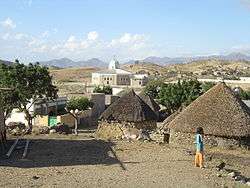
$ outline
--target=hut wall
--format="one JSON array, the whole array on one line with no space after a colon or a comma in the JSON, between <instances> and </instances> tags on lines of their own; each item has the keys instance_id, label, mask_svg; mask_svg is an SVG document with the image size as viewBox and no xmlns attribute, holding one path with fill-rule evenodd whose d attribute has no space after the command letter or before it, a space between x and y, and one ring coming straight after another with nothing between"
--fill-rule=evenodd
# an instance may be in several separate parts
<instances>
[{"instance_id":1,"label":"hut wall","mask_svg":"<svg viewBox=\"0 0 250 188\"><path fill-rule=\"evenodd\" d=\"M246 143L243 140L231 138L218 137L209 135L205 135L203 141L204 139L205 148L206 146L213 147L219 147L223 148L230 149L236 148L241 146L244 147ZM169 144L174 145L190 147L195 147L194 140L195 142L195 134L191 133L189 133L175 132L175 131L171 129L170 131L170 135Z\"/></svg>"},{"instance_id":2,"label":"hut wall","mask_svg":"<svg viewBox=\"0 0 250 188\"><path fill-rule=\"evenodd\" d=\"M151 121L139 122L133 123L135 122L120 122L122 123L115 122L99 121L99 124L96 132L96 136L99 138L106 139L121 139L124 134L124 132L131 132L131 134L139 134L139 129L147 129L152 130L150 129L155 129L157 125L156 126L156 121Z\"/></svg>"},{"instance_id":3,"label":"hut wall","mask_svg":"<svg viewBox=\"0 0 250 188\"><path fill-rule=\"evenodd\" d=\"M96 131L96 137L103 139L121 139L123 135L123 132L121 128L119 127L123 126L121 124L116 122L112 122L100 121L98 127Z\"/></svg>"},{"instance_id":4,"label":"hut wall","mask_svg":"<svg viewBox=\"0 0 250 188\"><path fill-rule=\"evenodd\" d=\"M152 130L156 128L157 126L157 122L155 121L146 121L142 122L128 123L133 127L134 127L138 129L147 129Z\"/></svg>"}]
</instances>

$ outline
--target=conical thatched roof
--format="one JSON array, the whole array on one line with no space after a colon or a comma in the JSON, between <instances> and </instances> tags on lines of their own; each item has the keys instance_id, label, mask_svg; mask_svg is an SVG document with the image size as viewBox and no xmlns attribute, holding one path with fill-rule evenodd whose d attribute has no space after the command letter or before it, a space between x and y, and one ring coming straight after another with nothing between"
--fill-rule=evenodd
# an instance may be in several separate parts
<instances>
[{"instance_id":1,"label":"conical thatched roof","mask_svg":"<svg viewBox=\"0 0 250 188\"><path fill-rule=\"evenodd\" d=\"M210 135L220 136L227 137L239 137L250 136L250 110L232 91L232 90L223 83L219 83L197 99L187 107L169 124L169 128L177 131L184 132L195 132L196 127L203 127L205 134Z\"/></svg>"},{"instance_id":2,"label":"conical thatched roof","mask_svg":"<svg viewBox=\"0 0 250 188\"><path fill-rule=\"evenodd\" d=\"M131 91L127 93L113 103L104 111L100 117L101 120L111 120L118 121L123 122L121 121L130 122L140 122L145 121L156 120L157 118L155 114L149 106L138 96L137 96L133 90L131 90Z\"/></svg>"},{"instance_id":3,"label":"conical thatched roof","mask_svg":"<svg viewBox=\"0 0 250 188\"><path fill-rule=\"evenodd\" d=\"M151 96L148 95L143 92L142 91L139 95L140 98L147 104L148 104L148 105L154 112L158 112L160 109L160 107Z\"/></svg>"}]
</instances>

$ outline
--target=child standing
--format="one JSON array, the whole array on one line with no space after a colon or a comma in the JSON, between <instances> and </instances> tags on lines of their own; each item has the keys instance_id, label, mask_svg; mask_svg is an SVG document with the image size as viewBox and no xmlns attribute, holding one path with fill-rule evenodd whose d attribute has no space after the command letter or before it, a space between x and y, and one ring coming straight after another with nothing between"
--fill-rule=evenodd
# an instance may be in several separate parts
<instances>
[{"instance_id":1,"label":"child standing","mask_svg":"<svg viewBox=\"0 0 250 188\"><path fill-rule=\"evenodd\" d=\"M195 142L196 146L195 164L196 167L204 168L204 152L203 137L203 133L204 135L203 129L202 127L198 127L196 130Z\"/></svg>"}]
</instances>

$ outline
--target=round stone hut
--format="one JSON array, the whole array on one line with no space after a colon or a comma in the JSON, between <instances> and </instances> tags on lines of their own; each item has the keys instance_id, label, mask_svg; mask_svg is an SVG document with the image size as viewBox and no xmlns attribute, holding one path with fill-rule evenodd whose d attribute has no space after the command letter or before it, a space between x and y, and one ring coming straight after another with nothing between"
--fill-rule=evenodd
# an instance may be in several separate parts
<instances>
[{"instance_id":1,"label":"round stone hut","mask_svg":"<svg viewBox=\"0 0 250 188\"><path fill-rule=\"evenodd\" d=\"M170 131L170 144L187 145L193 145L194 139L194 134L197 127L203 127L205 136L204 135L204 140L206 145L217 146L229 148L243 146L250 146L250 110L234 93L225 83L219 83L204 94L198 98L188 106L181 112L170 122L166 126Z\"/></svg>"},{"instance_id":2,"label":"round stone hut","mask_svg":"<svg viewBox=\"0 0 250 188\"><path fill-rule=\"evenodd\" d=\"M151 130L156 128L157 117L153 110L132 90L131 90L113 103L103 112L99 119L99 123L98 128L96 132L96 136L100 138L109 139L119 139L126 135L138 135L140 130L144 129Z\"/></svg>"}]
</instances>

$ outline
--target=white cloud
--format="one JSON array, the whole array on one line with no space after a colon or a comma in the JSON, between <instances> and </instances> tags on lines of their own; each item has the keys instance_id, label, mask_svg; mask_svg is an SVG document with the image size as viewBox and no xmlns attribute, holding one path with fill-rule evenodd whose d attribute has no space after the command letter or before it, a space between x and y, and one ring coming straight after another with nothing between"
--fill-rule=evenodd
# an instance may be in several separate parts
<instances>
[{"instance_id":1,"label":"white cloud","mask_svg":"<svg viewBox=\"0 0 250 188\"><path fill-rule=\"evenodd\" d=\"M79 38L74 35L70 35L68 38L59 40L45 40L45 36L49 34L53 34L53 29L44 32L37 36L33 36L22 33L16 33L12 32L11 37L12 41L10 42L6 41L4 45L11 49L8 53L15 55L20 54L26 58L30 57L31 58L36 57L38 61L45 58L48 59L53 58L68 57L74 59L80 60L95 57L101 58L105 60L109 60L113 55L117 55L120 61L124 61L130 59L141 59L153 55L160 55L156 54L157 50L153 49L154 47L153 42L149 40L149 36L144 34L140 34L124 33L120 37L109 40L104 40L100 38L97 31L92 31L87 34L85 38ZM4 48L0 46L0 51ZM10 36L6 36L5 38L10 38Z\"/></svg>"},{"instance_id":2,"label":"white cloud","mask_svg":"<svg viewBox=\"0 0 250 188\"><path fill-rule=\"evenodd\" d=\"M49 37L49 31L44 31L41 35L42 38L46 38Z\"/></svg>"},{"instance_id":3,"label":"white cloud","mask_svg":"<svg viewBox=\"0 0 250 188\"><path fill-rule=\"evenodd\" d=\"M26 34L22 33L18 33L16 34L15 34L14 38L17 40L22 40L30 37Z\"/></svg>"},{"instance_id":4,"label":"white cloud","mask_svg":"<svg viewBox=\"0 0 250 188\"><path fill-rule=\"evenodd\" d=\"M76 39L76 37L72 35L68 38L67 42L74 42Z\"/></svg>"},{"instance_id":5,"label":"white cloud","mask_svg":"<svg viewBox=\"0 0 250 188\"><path fill-rule=\"evenodd\" d=\"M3 40L8 40L10 38L10 34L9 33L5 33L2 37Z\"/></svg>"},{"instance_id":6,"label":"white cloud","mask_svg":"<svg viewBox=\"0 0 250 188\"><path fill-rule=\"evenodd\" d=\"M16 27L16 25L13 20L8 17L9 18L7 18L1 22L1 25L6 28L11 29L17 28Z\"/></svg>"},{"instance_id":7,"label":"white cloud","mask_svg":"<svg viewBox=\"0 0 250 188\"><path fill-rule=\"evenodd\" d=\"M88 40L93 40L93 41L97 39L99 36L98 32L94 31L90 31L92 32L89 32L87 36Z\"/></svg>"}]
</instances>

